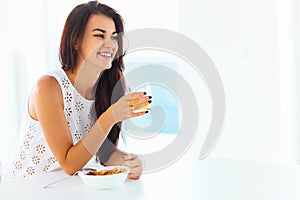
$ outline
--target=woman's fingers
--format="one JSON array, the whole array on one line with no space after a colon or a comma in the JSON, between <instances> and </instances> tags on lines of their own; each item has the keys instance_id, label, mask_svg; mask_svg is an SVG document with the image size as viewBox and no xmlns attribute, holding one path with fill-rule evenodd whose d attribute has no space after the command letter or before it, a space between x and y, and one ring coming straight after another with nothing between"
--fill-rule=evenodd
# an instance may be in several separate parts
<instances>
[{"instance_id":1,"label":"woman's fingers","mask_svg":"<svg viewBox=\"0 0 300 200\"><path fill-rule=\"evenodd\" d=\"M143 170L142 166L142 162L137 156L133 154L128 154L130 155L123 156L122 158L124 162L124 164L130 168L130 172L128 176L129 179L139 179L142 174L142 170Z\"/></svg>"},{"instance_id":2,"label":"woman's fingers","mask_svg":"<svg viewBox=\"0 0 300 200\"><path fill-rule=\"evenodd\" d=\"M128 175L128 179L139 179L141 177L142 173L141 172L143 171L140 170L136 172L130 172Z\"/></svg>"},{"instance_id":3,"label":"woman's fingers","mask_svg":"<svg viewBox=\"0 0 300 200\"><path fill-rule=\"evenodd\" d=\"M143 97L147 94L143 92L133 92L133 93L123 96L124 99L128 101L133 100L131 99L136 99L142 97Z\"/></svg>"},{"instance_id":4,"label":"woman's fingers","mask_svg":"<svg viewBox=\"0 0 300 200\"><path fill-rule=\"evenodd\" d=\"M124 164L130 168L134 168L140 166L140 163L135 160L130 161L132 160L128 161L125 161Z\"/></svg>"},{"instance_id":5,"label":"woman's fingers","mask_svg":"<svg viewBox=\"0 0 300 200\"><path fill-rule=\"evenodd\" d=\"M137 155L133 154L128 154L126 155L121 157L121 159L125 160L124 161L136 159L137 157Z\"/></svg>"},{"instance_id":6,"label":"woman's fingers","mask_svg":"<svg viewBox=\"0 0 300 200\"><path fill-rule=\"evenodd\" d=\"M130 169L130 173L128 174L128 178L131 179L136 179L140 178L140 177L142 174L142 170L143 170L141 166L139 165Z\"/></svg>"},{"instance_id":7,"label":"woman's fingers","mask_svg":"<svg viewBox=\"0 0 300 200\"><path fill-rule=\"evenodd\" d=\"M138 101L132 101L134 102L130 101L129 104L129 109L128 107L130 114L131 112L131 117L134 117L143 115L148 112L148 107L150 108L149 104L151 103L151 100L147 100L150 98L146 97L142 97L144 98L139 98Z\"/></svg>"},{"instance_id":8,"label":"woman's fingers","mask_svg":"<svg viewBox=\"0 0 300 200\"><path fill-rule=\"evenodd\" d=\"M145 92L134 92L134 93L127 95L124 96L120 99L113 106L112 104L113 110L112 108L114 117L117 122L126 120L126 119L143 115L147 113L147 109L139 110L140 109L147 106L151 103L151 97L149 96L145 96Z\"/></svg>"},{"instance_id":9,"label":"woman's fingers","mask_svg":"<svg viewBox=\"0 0 300 200\"><path fill-rule=\"evenodd\" d=\"M131 98L135 98L144 97L146 94L146 92L134 92L132 93L131 94Z\"/></svg>"},{"instance_id":10,"label":"woman's fingers","mask_svg":"<svg viewBox=\"0 0 300 200\"><path fill-rule=\"evenodd\" d=\"M151 102L151 100L141 103L133 105L131 106L136 110L137 110L149 105Z\"/></svg>"},{"instance_id":11,"label":"woman's fingers","mask_svg":"<svg viewBox=\"0 0 300 200\"><path fill-rule=\"evenodd\" d=\"M146 102L150 101L150 96L142 96L144 97L134 98L129 101L129 103L132 105L136 105Z\"/></svg>"}]
</instances>

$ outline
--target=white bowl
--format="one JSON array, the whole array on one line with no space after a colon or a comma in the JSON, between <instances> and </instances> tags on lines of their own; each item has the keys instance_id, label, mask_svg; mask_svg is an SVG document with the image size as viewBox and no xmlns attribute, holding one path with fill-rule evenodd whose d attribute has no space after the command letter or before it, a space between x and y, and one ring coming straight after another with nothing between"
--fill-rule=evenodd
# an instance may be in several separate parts
<instances>
[{"instance_id":1,"label":"white bowl","mask_svg":"<svg viewBox=\"0 0 300 200\"><path fill-rule=\"evenodd\" d=\"M115 169L113 168L121 169L125 168L127 170L126 171L121 173L110 175L100 175L102 176L96 175L87 175L88 171L89 172L93 170L83 170L79 172L78 173L79 176L86 185L93 188L98 189L107 189L118 188L124 183L127 178L128 174L130 170L128 167L124 166L107 166L109 167L104 167L98 170L99 171L105 169Z\"/></svg>"}]
</instances>

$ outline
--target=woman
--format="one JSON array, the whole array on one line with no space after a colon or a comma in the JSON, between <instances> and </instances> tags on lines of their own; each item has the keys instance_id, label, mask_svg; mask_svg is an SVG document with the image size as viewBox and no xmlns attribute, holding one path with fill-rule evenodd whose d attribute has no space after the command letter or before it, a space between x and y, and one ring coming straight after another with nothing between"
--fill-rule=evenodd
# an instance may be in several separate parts
<instances>
[{"instance_id":1,"label":"woman","mask_svg":"<svg viewBox=\"0 0 300 200\"><path fill-rule=\"evenodd\" d=\"M147 112L133 112L138 109L151 103L150 97L141 92L124 95L124 81L120 81L122 77L124 53L122 43L123 22L121 16L113 9L96 1L93 1L76 6L67 18L62 35L60 47L60 60L63 67L50 72L39 79L33 89L28 102L28 110L20 130L20 141L12 160L8 165L2 181L10 180L19 177L26 177L46 173L57 168L61 168L70 175L81 169L96 155L98 161L105 165L127 165L131 170L128 178L138 179L142 172L142 161L135 155L122 152L116 148L119 136L121 122L129 118L143 115Z\"/></svg>"}]
</instances>

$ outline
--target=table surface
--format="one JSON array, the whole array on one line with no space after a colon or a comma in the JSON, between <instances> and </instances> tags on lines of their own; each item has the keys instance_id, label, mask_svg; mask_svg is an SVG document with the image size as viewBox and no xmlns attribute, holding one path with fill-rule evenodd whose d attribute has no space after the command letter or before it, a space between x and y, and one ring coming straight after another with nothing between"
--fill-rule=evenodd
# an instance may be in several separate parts
<instances>
[{"instance_id":1,"label":"table surface","mask_svg":"<svg viewBox=\"0 0 300 200\"><path fill-rule=\"evenodd\" d=\"M119 189L98 190L87 187L78 176L74 176L64 181L59 183L55 187L45 189L44 186L51 182L66 176L67 176L63 171L52 172L44 176L19 180L13 183L0 184L0 199L38 199L49 200L70 199L74 200L81 199L150 199L188 199L221 200L246 200L261 199L265 200L300 199L300 166L258 162L209 157L201 161L195 156L187 154L172 165L158 172L143 175L140 180L127 180Z\"/></svg>"}]
</instances>

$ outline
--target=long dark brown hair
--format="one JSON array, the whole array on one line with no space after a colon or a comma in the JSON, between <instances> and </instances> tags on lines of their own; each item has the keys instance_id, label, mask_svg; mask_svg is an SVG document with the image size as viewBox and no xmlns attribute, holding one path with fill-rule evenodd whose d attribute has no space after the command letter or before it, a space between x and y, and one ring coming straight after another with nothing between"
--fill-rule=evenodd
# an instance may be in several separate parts
<instances>
[{"instance_id":1,"label":"long dark brown hair","mask_svg":"<svg viewBox=\"0 0 300 200\"><path fill-rule=\"evenodd\" d=\"M59 59L64 69L73 69L76 65L78 61L78 56L75 47L76 41L81 41L88 21L91 15L96 14L102 14L114 20L117 33L121 35L124 30L123 20L116 10L104 4L102 4L97 1L90 1L90 2L81 4L77 6L72 10L67 19L64 28L61 39ZM124 84L120 84L120 80L123 76L124 65L123 61L123 57L125 54L123 51L123 42L122 37L118 37L118 51L110 69L108 69L101 73L97 82L95 90L95 111L98 118L109 106L117 101L120 97L124 95ZM112 143L116 145L120 133L121 121L112 127L107 137ZM98 161L99 159L100 149L99 149L96 156Z\"/></svg>"}]
</instances>

